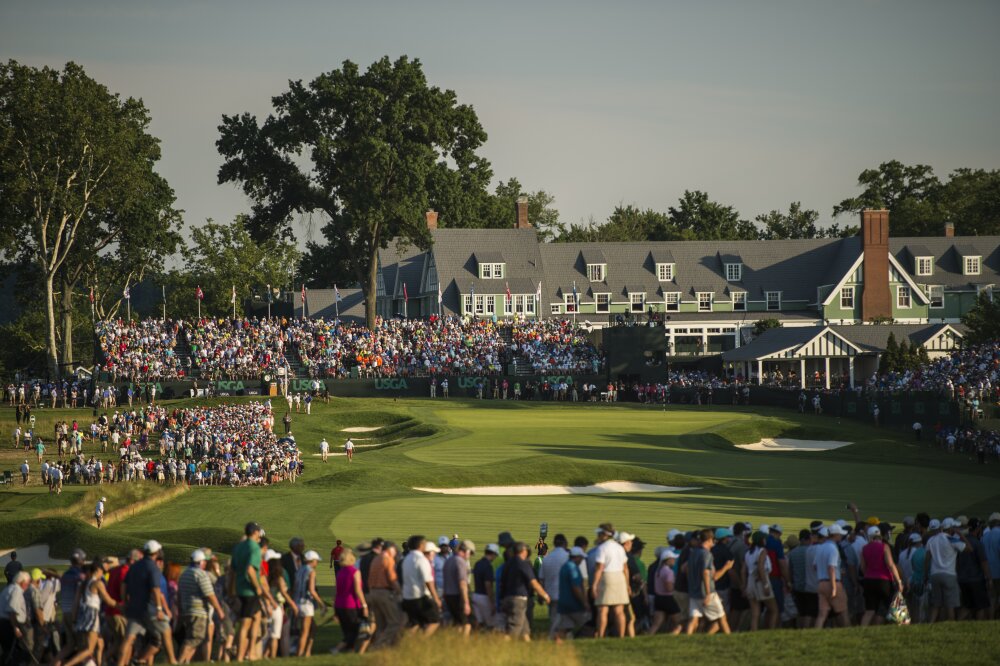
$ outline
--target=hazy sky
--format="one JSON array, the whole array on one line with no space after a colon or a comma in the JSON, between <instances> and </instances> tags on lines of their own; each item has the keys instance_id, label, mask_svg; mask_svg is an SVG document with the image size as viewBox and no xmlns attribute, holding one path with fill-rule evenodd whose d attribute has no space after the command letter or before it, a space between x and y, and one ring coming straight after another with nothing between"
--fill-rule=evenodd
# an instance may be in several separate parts
<instances>
[{"instance_id":1,"label":"hazy sky","mask_svg":"<svg viewBox=\"0 0 1000 666\"><path fill-rule=\"evenodd\" d=\"M382 55L419 57L432 84L455 90L460 101L472 104L489 136L484 150L498 178L518 177L527 188L551 191L564 221L604 220L618 202L665 210L687 189L705 189L713 199L733 205L747 218L798 199L830 221L832 204L854 193L858 172L888 159L931 164L940 176L958 167L1000 168L1000 1L947 1L635 2L316 2L0 0L0 58L37 66L75 61L115 92L143 98L153 115L152 132L162 140L161 172L173 186L188 221L225 220L250 207L239 189L215 184L220 158L214 146L221 114L249 111L263 118L270 110L269 98L285 90L289 79L310 79L350 58L364 67Z\"/></svg>"}]
</instances>

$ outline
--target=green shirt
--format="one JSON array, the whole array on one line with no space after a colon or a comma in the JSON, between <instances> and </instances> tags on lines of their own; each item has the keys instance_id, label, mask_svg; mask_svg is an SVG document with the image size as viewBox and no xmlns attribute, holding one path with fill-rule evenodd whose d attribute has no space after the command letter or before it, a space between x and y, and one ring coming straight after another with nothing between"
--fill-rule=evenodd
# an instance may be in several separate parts
<instances>
[{"instance_id":1,"label":"green shirt","mask_svg":"<svg viewBox=\"0 0 1000 666\"><path fill-rule=\"evenodd\" d=\"M259 578L262 559L260 544L250 539L246 539L238 544L233 552L231 563L235 572L236 590L237 596L244 597L253 597L257 595L255 587L247 576L247 567L254 567Z\"/></svg>"}]
</instances>

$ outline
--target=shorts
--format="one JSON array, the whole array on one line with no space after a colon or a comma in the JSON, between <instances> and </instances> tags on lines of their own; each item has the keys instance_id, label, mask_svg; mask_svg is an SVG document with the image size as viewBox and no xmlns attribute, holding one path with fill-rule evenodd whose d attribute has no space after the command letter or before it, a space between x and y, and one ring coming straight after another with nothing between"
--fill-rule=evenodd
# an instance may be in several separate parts
<instances>
[{"instance_id":1,"label":"shorts","mask_svg":"<svg viewBox=\"0 0 1000 666\"><path fill-rule=\"evenodd\" d=\"M503 598L501 602L501 610L504 614L506 619L504 626L505 632L513 638L517 638L530 636L530 625L527 615L528 598L525 596L509 596Z\"/></svg>"},{"instance_id":2,"label":"shorts","mask_svg":"<svg viewBox=\"0 0 1000 666\"><path fill-rule=\"evenodd\" d=\"M800 616L814 618L818 615L818 595L815 593L797 591L793 593L795 604Z\"/></svg>"},{"instance_id":3,"label":"shorts","mask_svg":"<svg viewBox=\"0 0 1000 666\"><path fill-rule=\"evenodd\" d=\"M961 606L966 609L975 611L984 610L990 608L990 600L985 581L959 582Z\"/></svg>"},{"instance_id":4,"label":"shorts","mask_svg":"<svg viewBox=\"0 0 1000 666\"><path fill-rule=\"evenodd\" d=\"M599 582L595 601L595 605L600 606L614 606L627 605L629 602L629 590L622 572L605 572Z\"/></svg>"},{"instance_id":5,"label":"shorts","mask_svg":"<svg viewBox=\"0 0 1000 666\"><path fill-rule=\"evenodd\" d=\"M159 647L162 642L162 635L170 630L169 624L164 620L156 620L154 616L141 619L129 618L127 622L126 631L126 637L144 636L149 644Z\"/></svg>"},{"instance_id":6,"label":"shorts","mask_svg":"<svg viewBox=\"0 0 1000 666\"><path fill-rule=\"evenodd\" d=\"M682 615L687 616L690 605L690 598L688 592L680 592L675 590L673 597L681 610Z\"/></svg>"},{"instance_id":7,"label":"shorts","mask_svg":"<svg viewBox=\"0 0 1000 666\"><path fill-rule=\"evenodd\" d=\"M655 612L660 612L669 615L674 615L682 612L673 595L655 595L653 607Z\"/></svg>"},{"instance_id":8,"label":"shorts","mask_svg":"<svg viewBox=\"0 0 1000 666\"><path fill-rule=\"evenodd\" d=\"M876 579L862 579L862 585L864 598L865 610L869 612L877 612L882 608L888 609L892 601L892 596L893 592L890 580Z\"/></svg>"},{"instance_id":9,"label":"shorts","mask_svg":"<svg viewBox=\"0 0 1000 666\"><path fill-rule=\"evenodd\" d=\"M208 620L207 616L183 616L184 638L184 646L191 648L197 647L201 645L206 641L208 634Z\"/></svg>"},{"instance_id":10,"label":"shorts","mask_svg":"<svg viewBox=\"0 0 1000 666\"><path fill-rule=\"evenodd\" d=\"M749 581L744 591L745 596L752 601L766 601L774 598L773 589L769 581Z\"/></svg>"},{"instance_id":11,"label":"shorts","mask_svg":"<svg viewBox=\"0 0 1000 666\"><path fill-rule=\"evenodd\" d=\"M703 617L710 621L715 621L725 616L725 611L718 595L714 593L707 598L690 598L690 617L695 618Z\"/></svg>"},{"instance_id":12,"label":"shorts","mask_svg":"<svg viewBox=\"0 0 1000 666\"><path fill-rule=\"evenodd\" d=\"M296 602L299 610L299 617L304 618L310 618L315 616L315 607L313 601L310 599L303 599Z\"/></svg>"},{"instance_id":13,"label":"shorts","mask_svg":"<svg viewBox=\"0 0 1000 666\"><path fill-rule=\"evenodd\" d=\"M402 607L412 625L423 627L434 624L439 624L441 620L441 616L439 608L430 597L426 596L416 599L404 599L402 603Z\"/></svg>"},{"instance_id":14,"label":"shorts","mask_svg":"<svg viewBox=\"0 0 1000 666\"><path fill-rule=\"evenodd\" d=\"M554 627L556 631L575 631L586 625L590 615L585 611L579 611L577 612L559 612L557 621Z\"/></svg>"},{"instance_id":15,"label":"shorts","mask_svg":"<svg viewBox=\"0 0 1000 666\"><path fill-rule=\"evenodd\" d=\"M239 597L239 613L238 615L240 619L252 619L259 615L261 611L261 603L260 598L255 596L251 597Z\"/></svg>"},{"instance_id":16,"label":"shorts","mask_svg":"<svg viewBox=\"0 0 1000 666\"><path fill-rule=\"evenodd\" d=\"M464 606L461 595L445 595L444 598L445 605L455 625L460 625L471 624L471 618L465 612Z\"/></svg>"},{"instance_id":17,"label":"shorts","mask_svg":"<svg viewBox=\"0 0 1000 666\"><path fill-rule=\"evenodd\" d=\"M472 609L476 620L479 624L487 626L492 626L494 621L495 612L495 606L490 600L489 595L477 593L472 595L471 602Z\"/></svg>"},{"instance_id":18,"label":"shorts","mask_svg":"<svg viewBox=\"0 0 1000 666\"><path fill-rule=\"evenodd\" d=\"M120 614L114 615L107 615L105 626L110 636L120 641L125 638L127 622L124 616Z\"/></svg>"},{"instance_id":19,"label":"shorts","mask_svg":"<svg viewBox=\"0 0 1000 666\"><path fill-rule=\"evenodd\" d=\"M956 576L947 574L932 574L930 578L931 587L929 605L936 608L958 608L961 604L961 599L960 590Z\"/></svg>"},{"instance_id":20,"label":"shorts","mask_svg":"<svg viewBox=\"0 0 1000 666\"><path fill-rule=\"evenodd\" d=\"M273 611L269 621L267 631L267 636L272 640L280 640L282 636L284 617L285 615L283 606L279 606Z\"/></svg>"},{"instance_id":21,"label":"shorts","mask_svg":"<svg viewBox=\"0 0 1000 666\"><path fill-rule=\"evenodd\" d=\"M838 615L847 611L847 604L846 591L845 587L838 582L836 596L832 596L832 584L829 580L819 581L817 589L818 605L820 611L826 611Z\"/></svg>"}]
</instances>

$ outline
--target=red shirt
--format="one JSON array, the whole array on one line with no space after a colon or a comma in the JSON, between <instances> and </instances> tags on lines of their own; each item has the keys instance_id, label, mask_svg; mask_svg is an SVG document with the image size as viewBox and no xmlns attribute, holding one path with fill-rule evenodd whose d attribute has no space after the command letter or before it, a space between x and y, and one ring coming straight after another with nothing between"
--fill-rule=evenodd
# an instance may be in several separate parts
<instances>
[{"instance_id":1,"label":"red shirt","mask_svg":"<svg viewBox=\"0 0 1000 666\"><path fill-rule=\"evenodd\" d=\"M106 587L109 596L116 601L122 601L121 592L122 583L130 567L130 564L123 564L114 568L109 572ZM108 606L105 603L104 608L106 615L111 616L116 616L122 614L117 608Z\"/></svg>"}]
</instances>

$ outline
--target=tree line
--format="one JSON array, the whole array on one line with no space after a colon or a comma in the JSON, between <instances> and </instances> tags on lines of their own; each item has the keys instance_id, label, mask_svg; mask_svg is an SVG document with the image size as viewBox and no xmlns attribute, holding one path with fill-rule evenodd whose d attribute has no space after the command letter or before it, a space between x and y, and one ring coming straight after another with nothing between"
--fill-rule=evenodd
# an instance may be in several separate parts
<instances>
[{"instance_id":1,"label":"tree line","mask_svg":"<svg viewBox=\"0 0 1000 666\"><path fill-rule=\"evenodd\" d=\"M221 159L217 183L241 188L250 201L249 210L232 221L193 223L184 219L171 186L156 171L161 142L149 132L151 117L142 100L113 93L73 62L60 69L30 67L12 60L0 65L0 257L16 301L7 309L16 314L0 326L0 362L11 368L32 365L54 377L69 365L92 359L91 318L167 313L173 317L194 315L200 289L207 314L241 313L247 297L301 284L360 286L365 293L368 324L374 325L377 253L396 237L425 248L432 242L423 217L427 209L437 210L441 227L506 228L513 224L514 201L527 196L531 221L544 241L742 240L837 237L855 234L855 213L865 207L889 208L895 235L939 235L944 221L953 221L959 234L1000 234L1000 170L960 169L940 180L929 166L887 162L858 176L861 193L834 206L835 224L821 227L818 213L795 202L749 219L700 190L687 191L666 212L619 204L603 222L565 223L548 191L527 189L514 177L497 180L489 162L481 153L488 136L471 105L460 103L456 93L429 84L420 61L404 56L392 61L385 56L364 69L349 61L308 81L292 81L272 99L272 112L262 120L246 112L222 116L216 145ZM292 223L306 215L321 221L321 239L307 243L304 254L296 249ZM161 286L161 297L133 304L132 289L142 282Z\"/></svg>"}]
</instances>

